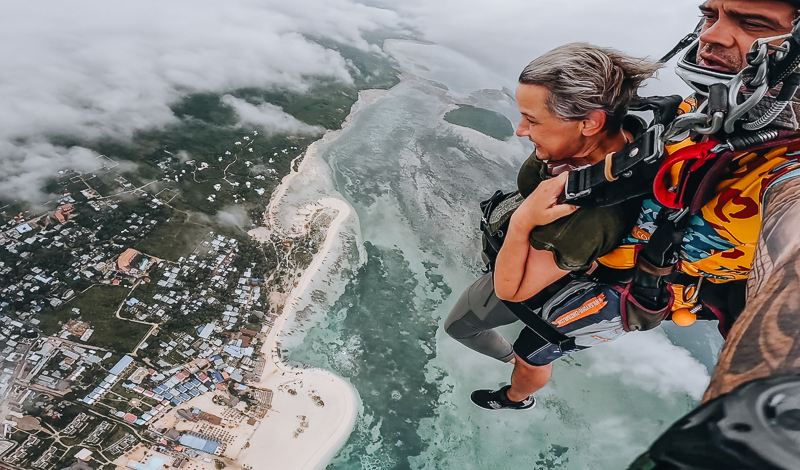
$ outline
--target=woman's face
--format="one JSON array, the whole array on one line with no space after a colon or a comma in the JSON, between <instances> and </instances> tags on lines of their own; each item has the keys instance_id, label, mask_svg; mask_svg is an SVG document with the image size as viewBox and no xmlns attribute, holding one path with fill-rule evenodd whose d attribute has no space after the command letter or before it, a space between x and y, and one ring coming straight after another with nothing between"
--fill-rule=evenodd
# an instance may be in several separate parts
<instances>
[{"instance_id":1,"label":"woman's face","mask_svg":"<svg viewBox=\"0 0 800 470\"><path fill-rule=\"evenodd\" d=\"M520 84L516 91L516 99L519 111L522 115L521 120L516 130L516 135L520 137L527 137L535 144L538 158L542 160L552 162L565 160L575 157L581 157L580 153L583 149L584 139L581 130L581 121L565 121L550 113L546 103L548 93L546 88L536 85Z\"/></svg>"}]
</instances>

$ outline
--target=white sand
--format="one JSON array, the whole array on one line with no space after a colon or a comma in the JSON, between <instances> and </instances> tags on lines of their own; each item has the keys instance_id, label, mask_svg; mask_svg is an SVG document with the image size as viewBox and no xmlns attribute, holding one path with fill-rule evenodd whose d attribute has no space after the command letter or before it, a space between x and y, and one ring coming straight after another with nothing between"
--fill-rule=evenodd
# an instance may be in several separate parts
<instances>
[{"instance_id":1,"label":"white sand","mask_svg":"<svg viewBox=\"0 0 800 470\"><path fill-rule=\"evenodd\" d=\"M339 211L328 229L324 243L294 289L289 293L282 311L265 341L261 352L267 362L260 382L252 386L273 390L272 408L249 441L250 445L239 453L236 463L253 469L270 468L285 470L323 470L347 440L354 427L359 407L359 397L350 383L328 371L317 369L295 369L281 362L277 352L277 343L287 322L295 313L297 304L314 276L318 275L343 222L350 216L350 207L345 201L332 198L325 198L310 203ZM340 136L341 130L326 133L324 137L310 146L298 169L286 176L273 194L265 216L266 229L253 232L254 236L270 234L277 221L282 201L292 180L310 169L308 162L315 158L319 143L328 143ZM367 90L360 93L359 100L353 107L343 127L347 126L358 112L385 94L384 90ZM296 217L300 214L284 214Z\"/></svg>"},{"instance_id":2,"label":"white sand","mask_svg":"<svg viewBox=\"0 0 800 470\"><path fill-rule=\"evenodd\" d=\"M265 227L259 227L248 231L248 235L252 237L256 240L260 242L266 242L270 241L271 231Z\"/></svg>"},{"instance_id":3,"label":"white sand","mask_svg":"<svg viewBox=\"0 0 800 470\"><path fill-rule=\"evenodd\" d=\"M276 343L285 324L294 313L297 302L313 277L319 270L328 253L341 224L350 214L349 206L342 201L334 199L324 199L317 203L339 211L327 232L325 242L295 288L290 293L282 313L278 318L261 351L267 361L262 379L256 386L273 390L273 408L267 415L250 440L250 446L240 452L237 460L239 464L259 468L259 463L270 462L270 467L289 470L298 469L323 469L347 440L354 426L358 408L358 395L349 383L330 372L318 369L295 369L281 362L278 357ZM325 406L320 406L314 401L315 396L322 400Z\"/></svg>"}]
</instances>

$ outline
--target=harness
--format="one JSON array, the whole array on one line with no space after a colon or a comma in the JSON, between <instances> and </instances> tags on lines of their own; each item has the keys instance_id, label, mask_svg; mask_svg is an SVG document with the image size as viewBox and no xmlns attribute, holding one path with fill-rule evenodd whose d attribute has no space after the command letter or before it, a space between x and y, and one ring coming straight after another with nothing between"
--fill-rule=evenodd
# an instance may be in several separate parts
<instances>
[{"instance_id":1,"label":"harness","mask_svg":"<svg viewBox=\"0 0 800 470\"><path fill-rule=\"evenodd\" d=\"M736 153L774 147L797 140L797 134L768 127L790 103L800 84L800 73L795 72L800 62L800 22L788 36L756 40L747 58L748 66L728 83L714 83L709 86L705 101L697 111L675 116L683 99L679 96L640 98L629 108L633 111L651 111L655 118L641 135L618 152L610 154L603 161L571 171L560 201L584 207L608 206L643 196L653 196L666 207L660 211L656 220L656 229L646 244L637 253L633 274L608 274L609 268L594 275L596 281L622 284L622 318L626 331L653 329L670 316L675 298L673 283L684 274L678 272L679 252L689 220L714 196L714 191ZM483 215L481 222L487 271L494 269L494 260L501 247L511 214L523 201L519 194L498 192L481 204ZM523 303L504 302L509 309L544 339L566 351L575 349L574 339L562 334L538 314L542 304L541 297L550 294L542 293ZM768 110L755 120L742 122L745 116L776 86L781 87ZM730 318L717 306L702 301L694 313L705 306L720 322L720 330L724 336L731 325ZM694 144L667 155L666 146L682 141L692 137ZM671 57L696 40L690 34L664 58ZM690 296L697 300L700 284L698 280ZM676 167L680 169L677 183L672 182L671 175ZM777 39L786 39L780 47L767 44ZM493 217L498 207L505 207L501 217ZM557 290L565 284L551 286Z\"/></svg>"}]
</instances>

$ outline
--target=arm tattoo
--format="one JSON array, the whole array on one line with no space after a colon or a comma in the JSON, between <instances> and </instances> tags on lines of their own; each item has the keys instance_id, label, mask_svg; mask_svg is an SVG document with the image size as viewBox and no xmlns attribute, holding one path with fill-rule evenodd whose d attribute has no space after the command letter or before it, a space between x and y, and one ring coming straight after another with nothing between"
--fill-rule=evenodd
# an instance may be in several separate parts
<instances>
[{"instance_id":1,"label":"arm tattoo","mask_svg":"<svg viewBox=\"0 0 800 470\"><path fill-rule=\"evenodd\" d=\"M737 386L747 381L776 374L800 372L800 177L779 184L769 190L765 199L761 233L759 237L752 271L748 280L748 290L746 307L730 332L705 397L705 401L730 391Z\"/></svg>"}]
</instances>

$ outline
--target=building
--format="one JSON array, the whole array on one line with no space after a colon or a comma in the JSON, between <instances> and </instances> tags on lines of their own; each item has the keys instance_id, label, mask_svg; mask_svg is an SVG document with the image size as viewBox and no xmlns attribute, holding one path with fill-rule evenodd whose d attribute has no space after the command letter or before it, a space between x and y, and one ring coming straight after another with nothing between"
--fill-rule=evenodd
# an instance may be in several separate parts
<instances>
[{"instance_id":1,"label":"building","mask_svg":"<svg viewBox=\"0 0 800 470\"><path fill-rule=\"evenodd\" d=\"M192 434L184 434L179 438L179 443L187 447L210 454L216 454L220 448L220 444L216 442L208 440Z\"/></svg>"},{"instance_id":2,"label":"building","mask_svg":"<svg viewBox=\"0 0 800 470\"><path fill-rule=\"evenodd\" d=\"M118 269L123 272L128 272L130 269L131 263L134 259L140 253L131 247L124 252L120 255L117 261Z\"/></svg>"},{"instance_id":3,"label":"building","mask_svg":"<svg viewBox=\"0 0 800 470\"><path fill-rule=\"evenodd\" d=\"M131 356L126 355L109 371L110 375L118 376L129 366L135 361Z\"/></svg>"},{"instance_id":4,"label":"building","mask_svg":"<svg viewBox=\"0 0 800 470\"><path fill-rule=\"evenodd\" d=\"M74 212L74 206L71 204L64 204L57 209L54 215L57 221L61 224L63 224L69 220L69 216Z\"/></svg>"},{"instance_id":5,"label":"building","mask_svg":"<svg viewBox=\"0 0 800 470\"><path fill-rule=\"evenodd\" d=\"M75 458L85 462L90 460L93 453L93 452L85 448L82 448L75 456Z\"/></svg>"}]
</instances>

